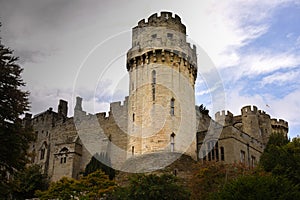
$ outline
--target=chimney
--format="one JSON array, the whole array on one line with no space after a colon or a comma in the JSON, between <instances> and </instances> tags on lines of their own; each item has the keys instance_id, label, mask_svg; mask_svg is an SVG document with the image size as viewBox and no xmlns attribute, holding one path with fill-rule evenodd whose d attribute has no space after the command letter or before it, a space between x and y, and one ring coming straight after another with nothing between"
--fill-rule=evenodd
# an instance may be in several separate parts
<instances>
[{"instance_id":1,"label":"chimney","mask_svg":"<svg viewBox=\"0 0 300 200\"><path fill-rule=\"evenodd\" d=\"M82 98L78 96L77 98L76 96L76 104L74 110L81 111L82 111Z\"/></svg>"},{"instance_id":2,"label":"chimney","mask_svg":"<svg viewBox=\"0 0 300 200\"><path fill-rule=\"evenodd\" d=\"M59 101L58 110L58 114L63 116L66 117L67 117L68 109L68 105L67 107L68 102L64 100L60 99Z\"/></svg>"}]
</instances>

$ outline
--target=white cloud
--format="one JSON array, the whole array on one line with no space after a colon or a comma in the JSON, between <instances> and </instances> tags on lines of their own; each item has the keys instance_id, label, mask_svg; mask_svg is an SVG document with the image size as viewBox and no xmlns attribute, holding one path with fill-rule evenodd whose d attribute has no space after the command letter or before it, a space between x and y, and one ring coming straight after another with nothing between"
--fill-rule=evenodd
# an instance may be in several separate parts
<instances>
[{"instance_id":1,"label":"white cloud","mask_svg":"<svg viewBox=\"0 0 300 200\"><path fill-rule=\"evenodd\" d=\"M261 84L262 85L270 84L275 83L279 85L281 85L287 82L295 81L298 80L300 73L299 71L289 71L287 72L278 72L265 77L262 79Z\"/></svg>"},{"instance_id":2,"label":"white cloud","mask_svg":"<svg viewBox=\"0 0 300 200\"><path fill-rule=\"evenodd\" d=\"M289 52L285 52L283 53L276 53L278 54L270 53L264 53L254 54L247 56L245 56L242 62L242 66L245 70L245 74L255 74L253 75L268 73L276 70L295 67L300 64L300 57L296 55Z\"/></svg>"}]
</instances>

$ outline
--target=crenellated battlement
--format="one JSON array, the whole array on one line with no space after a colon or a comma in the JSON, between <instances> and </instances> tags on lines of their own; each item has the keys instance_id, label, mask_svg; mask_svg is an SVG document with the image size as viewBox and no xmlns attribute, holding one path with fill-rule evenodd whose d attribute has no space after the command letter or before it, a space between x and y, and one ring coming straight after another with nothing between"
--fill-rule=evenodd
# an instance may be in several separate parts
<instances>
[{"instance_id":1,"label":"crenellated battlement","mask_svg":"<svg viewBox=\"0 0 300 200\"><path fill-rule=\"evenodd\" d=\"M133 28L132 33L132 48L128 51L127 56L127 63L129 63L133 58L140 57L149 52L156 51L160 51L171 52L185 59L192 65L196 68L197 66L197 61L196 46L191 44L186 41L186 33L185 26L181 23L181 19L176 14L173 18L172 13L168 12L162 12L160 17L156 13L149 17L147 23L144 19L139 22L137 26Z\"/></svg>"},{"instance_id":2,"label":"crenellated battlement","mask_svg":"<svg viewBox=\"0 0 300 200\"><path fill-rule=\"evenodd\" d=\"M249 106L244 106L241 110L242 115L252 114L256 115L258 112L258 111L257 107L253 105L254 106L247 105Z\"/></svg>"},{"instance_id":3,"label":"crenellated battlement","mask_svg":"<svg viewBox=\"0 0 300 200\"><path fill-rule=\"evenodd\" d=\"M195 83L197 76L197 65L191 57L184 53L169 49L155 49L157 50L147 51L140 55L127 60L127 70L129 71L136 68L140 66L147 65L151 63L166 64L169 66L174 68L174 70L178 69L177 70L182 72L187 71L186 75L189 79L191 75L194 82Z\"/></svg>"},{"instance_id":4,"label":"crenellated battlement","mask_svg":"<svg viewBox=\"0 0 300 200\"><path fill-rule=\"evenodd\" d=\"M121 102L121 101L114 102L110 103L110 111L115 110L113 109L117 109L117 110L126 108L128 104L128 97L129 96L125 97L125 100Z\"/></svg>"},{"instance_id":5,"label":"crenellated battlement","mask_svg":"<svg viewBox=\"0 0 300 200\"><path fill-rule=\"evenodd\" d=\"M288 129L288 122L282 119L273 119L275 118L271 119L271 123L272 127L277 127L275 126L280 127Z\"/></svg>"},{"instance_id":6,"label":"crenellated battlement","mask_svg":"<svg viewBox=\"0 0 300 200\"><path fill-rule=\"evenodd\" d=\"M225 126L232 124L233 120L233 114L229 111L222 110L220 113L220 111L216 113L215 114L215 118L216 122L217 122L224 125Z\"/></svg>"},{"instance_id":7,"label":"crenellated battlement","mask_svg":"<svg viewBox=\"0 0 300 200\"><path fill-rule=\"evenodd\" d=\"M173 16L173 13L171 12L162 12L161 12L159 17L158 14L159 13L155 13L150 16L147 20L143 19L138 22L138 26L137 26L132 29L148 27L150 26L155 27L166 27L172 29L176 31L182 32L184 35L186 32L186 27L181 22L181 18L177 15Z\"/></svg>"}]
</instances>

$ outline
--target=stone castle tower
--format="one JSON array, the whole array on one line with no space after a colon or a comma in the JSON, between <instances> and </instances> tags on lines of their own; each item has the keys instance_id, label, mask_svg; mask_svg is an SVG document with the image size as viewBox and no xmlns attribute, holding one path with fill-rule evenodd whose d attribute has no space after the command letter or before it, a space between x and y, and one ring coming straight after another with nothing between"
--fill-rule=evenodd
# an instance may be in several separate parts
<instances>
[{"instance_id":1,"label":"stone castle tower","mask_svg":"<svg viewBox=\"0 0 300 200\"><path fill-rule=\"evenodd\" d=\"M63 176L79 178L94 154L105 155L110 159L100 161L114 169L131 173L155 171L169 166L184 154L190 161L194 162L191 158L200 162L209 161L219 161L227 163L243 163L250 167L254 167L258 161L272 133L281 133L287 137L288 131L288 122L281 119L277 120L255 106L244 106L241 110L241 114L235 116L229 111L220 111L215 114L215 120L195 106L195 83L197 76L197 69L196 46L191 47L186 38L186 28L181 22L180 17L169 12L161 12L160 15L154 14L147 19L139 21L137 26L132 29L132 47L127 54L127 68L129 75L129 96L122 102L112 102L108 113L103 112L90 114L83 110L82 97L77 97L74 112L74 116L68 117L68 102L60 100L56 112L51 108L34 116L27 113L24 119L24 125L32 126L37 140L30 144L31 163L40 165L45 173L50 177L51 181L57 181ZM184 175L189 166L185 159L179 170L176 163L176 173Z\"/></svg>"},{"instance_id":2,"label":"stone castle tower","mask_svg":"<svg viewBox=\"0 0 300 200\"><path fill-rule=\"evenodd\" d=\"M181 19L177 15L173 16L171 12L161 12L161 15L154 14L149 17L147 21L143 20L139 21L137 26L132 29L132 47L127 54L127 68L129 75L128 129L128 157L155 152L185 152L191 156L195 155L196 150L195 135L196 129L195 96L194 87L197 76L196 46L191 47L186 40L186 27L181 23Z\"/></svg>"}]
</instances>

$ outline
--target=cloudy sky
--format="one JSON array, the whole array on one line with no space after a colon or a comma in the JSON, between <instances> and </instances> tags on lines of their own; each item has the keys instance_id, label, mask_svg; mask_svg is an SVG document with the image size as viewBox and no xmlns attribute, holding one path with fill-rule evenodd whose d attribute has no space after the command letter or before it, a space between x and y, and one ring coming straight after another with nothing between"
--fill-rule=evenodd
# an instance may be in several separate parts
<instances>
[{"instance_id":1,"label":"cloudy sky","mask_svg":"<svg viewBox=\"0 0 300 200\"><path fill-rule=\"evenodd\" d=\"M107 111L111 101L122 101L127 93L128 78L125 64L126 52L131 46L130 33L132 27L136 26L138 21L160 11L170 11L179 15L186 26L188 37L207 53L217 70L224 86L224 92L226 97L225 108L236 114L240 114L240 108L245 105L257 105L259 109L264 110L273 117L288 120L290 127L290 136L294 137L300 133L300 2L296 0L279 0L199 1L155 1L133 0L129 1L79 0L0 0L0 19L2 23L1 32L2 43L15 51L15 55L20 57L20 63L24 69L23 78L27 84L26 89L31 92L32 113L36 114L52 107L56 109L58 100L62 98L69 102L69 116L73 114L72 110L74 97L78 94L84 98L84 109L91 113ZM208 88L200 73L196 87L196 103L212 107L211 93L214 88ZM198 68L206 68L199 65Z\"/></svg>"}]
</instances>

